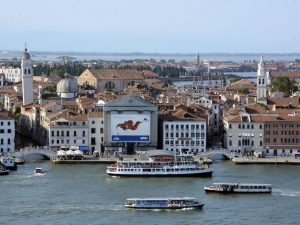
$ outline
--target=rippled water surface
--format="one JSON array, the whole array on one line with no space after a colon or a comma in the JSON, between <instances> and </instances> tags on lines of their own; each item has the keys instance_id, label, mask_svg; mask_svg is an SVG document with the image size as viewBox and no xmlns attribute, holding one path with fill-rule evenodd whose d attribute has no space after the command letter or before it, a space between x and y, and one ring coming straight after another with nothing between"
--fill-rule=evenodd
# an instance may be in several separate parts
<instances>
[{"instance_id":1,"label":"rippled water surface","mask_svg":"<svg viewBox=\"0 0 300 225\"><path fill-rule=\"evenodd\" d=\"M108 177L105 172L105 165L56 165L48 161L30 161L18 166L18 171L11 171L9 176L0 176L1 205L0 216L0 224L133 224L256 224L299 224L300 193L298 173L299 166L286 165L235 165L228 161L218 161L213 164L214 169L213 178L116 178ZM195 197L206 205L200 210L191 209L185 210L141 210L127 209L123 207L126 198L139 197ZM273 184L273 194L241 194L237 195L205 194L203 187L214 182L232 182L269 183ZM35 167L40 167L44 170L43 174L35 174Z\"/></svg>"}]
</instances>

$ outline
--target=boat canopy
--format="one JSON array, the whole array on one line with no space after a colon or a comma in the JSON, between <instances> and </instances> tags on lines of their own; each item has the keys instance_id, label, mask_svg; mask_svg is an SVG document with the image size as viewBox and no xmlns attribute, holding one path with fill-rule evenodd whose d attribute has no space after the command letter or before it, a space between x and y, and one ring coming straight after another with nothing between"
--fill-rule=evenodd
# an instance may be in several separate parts
<instances>
[{"instance_id":1,"label":"boat canopy","mask_svg":"<svg viewBox=\"0 0 300 225\"><path fill-rule=\"evenodd\" d=\"M153 158L151 157L174 157L174 153L170 151L166 150L150 150L146 151L146 153L149 157Z\"/></svg>"}]
</instances>

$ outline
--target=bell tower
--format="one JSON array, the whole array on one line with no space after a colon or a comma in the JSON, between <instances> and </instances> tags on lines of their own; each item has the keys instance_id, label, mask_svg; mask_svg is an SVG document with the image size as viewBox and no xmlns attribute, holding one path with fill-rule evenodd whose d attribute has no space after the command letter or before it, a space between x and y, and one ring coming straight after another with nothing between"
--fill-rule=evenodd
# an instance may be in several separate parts
<instances>
[{"instance_id":1,"label":"bell tower","mask_svg":"<svg viewBox=\"0 0 300 225\"><path fill-rule=\"evenodd\" d=\"M30 54L27 52L27 48L25 43L25 50L22 56L21 65L21 71L22 83L23 101L23 105L27 105L28 104L33 103L33 76L32 63L30 58Z\"/></svg>"},{"instance_id":2,"label":"bell tower","mask_svg":"<svg viewBox=\"0 0 300 225\"><path fill-rule=\"evenodd\" d=\"M265 70L265 64L263 60L263 56L262 55L259 64L258 62L257 79L257 100L258 100L263 97L267 97L266 84L267 86L267 74Z\"/></svg>"}]
</instances>

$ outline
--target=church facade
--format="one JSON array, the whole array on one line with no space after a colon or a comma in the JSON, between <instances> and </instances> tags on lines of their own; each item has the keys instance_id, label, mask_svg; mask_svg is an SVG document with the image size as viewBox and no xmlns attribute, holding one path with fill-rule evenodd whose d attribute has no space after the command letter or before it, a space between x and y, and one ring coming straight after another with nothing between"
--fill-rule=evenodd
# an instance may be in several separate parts
<instances>
[{"instance_id":1,"label":"church facade","mask_svg":"<svg viewBox=\"0 0 300 225\"><path fill-rule=\"evenodd\" d=\"M135 150L144 151L157 148L157 134L158 112L158 107L155 105L131 93L117 100L110 102L105 105L103 110L104 114L104 125L105 129L104 136L104 146L106 151L125 151L129 154L133 154Z\"/></svg>"}]
</instances>

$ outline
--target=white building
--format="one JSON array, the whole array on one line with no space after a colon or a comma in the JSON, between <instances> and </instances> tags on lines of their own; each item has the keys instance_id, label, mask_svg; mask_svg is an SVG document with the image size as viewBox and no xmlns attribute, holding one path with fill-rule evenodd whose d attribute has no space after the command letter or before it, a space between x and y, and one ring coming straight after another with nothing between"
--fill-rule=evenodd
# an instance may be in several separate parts
<instances>
[{"instance_id":1,"label":"white building","mask_svg":"<svg viewBox=\"0 0 300 225\"><path fill-rule=\"evenodd\" d=\"M32 65L30 57L30 55L27 51L27 48L25 48L25 50L22 56L21 65L22 82L23 98L23 105L27 105L28 104L33 103L33 72Z\"/></svg>"},{"instance_id":2,"label":"white building","mask_svg":"<svg viewBox=\"0 0 300 225\"><path fill-rule=\"evenodd\" d=\"M206 135L207 131L206 124L206 120L202 118L198 117L186 112L186 111L181 110L177 112L172 114L159 114L159 137L161 146L163 150L167 150L171 151L175 153L186 152L190 153L194 152L206 152Z\"/></svg>"},{"instance_id":3,"label":"white building","mask_svg":"<svg viewBox=\"0 0 300 225\"><path fill-rule=\"evenodd\" d=\"M84 151L89 151L88 139L89 125L87 115L77 114L73 114L68 110L62 110L57 113L48 115L46 118L47 121L51 121L49 128L48 126L49 132L49 146L54 150L63 149L67 150L68 149L76 150L77 149ZM66 111L63 114L62 111Z\"/></svg>"},{"instance_id":4,"label":"white building","mask_svg":"<svg viewBox=\"0 0 300 225\"><path fill-rule=\"evenodd\" d=\"M104 152L104 145L103 147L104 141L104 121L103 112L89 112L88 117L89 115L88 121L89 119L89 140L90 152L92 153L95 151L100 151Z\"/></svg>"},{"instance_id":5,"label":"white building","mask_svg":"<svg viewBox=\"0 0 300 225\"><path fill-rule=\"evenodd\" d=\"M22 80L21 75L21 69L19 68L8 67L2 66L0 69L0 73L3 73L5 76L5 81L14 82L20 82ZM0 85L1 87L1 83Z\"/></svg>"},{"instance_id":6,"label":"white building","mask_svg":"<svg viewBox=\"0 0 300 225\"><path fill-rule=\"evenodd\" d=\"M13 114L4 109L4 107L0 106L0 153L14 151L15 147L14 143L15 131L14 119Z\"/></svg>"}]
</instances>

